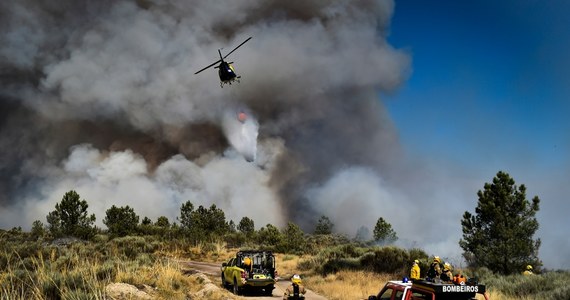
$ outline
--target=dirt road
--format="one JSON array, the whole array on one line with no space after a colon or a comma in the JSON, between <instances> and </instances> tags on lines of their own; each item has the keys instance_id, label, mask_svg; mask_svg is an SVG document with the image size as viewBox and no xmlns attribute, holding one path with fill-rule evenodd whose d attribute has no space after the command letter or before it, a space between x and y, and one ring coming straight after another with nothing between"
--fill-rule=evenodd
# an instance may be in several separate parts
<instances>
[{"instance_id":1,"label":"dirt road","mask_svg":"<svg viewBox=\"0 0 570 300\"><path fill-rule=\"evenodd\" d=\"M195 270L202 273L213 276L217 278L217 283L221 285L221 264L192 261L179 261L185 269L190 269ZM247 296L241 297L246 299L267 300L283 299L282 298L285 290L290 283L290 280L282 280L277 282L274 289L271 297L254 295L255 296ZM307 290L305 297L306 300L327 300L327 298L313 292L314 291Z\"/></svg>"}]
</instances>

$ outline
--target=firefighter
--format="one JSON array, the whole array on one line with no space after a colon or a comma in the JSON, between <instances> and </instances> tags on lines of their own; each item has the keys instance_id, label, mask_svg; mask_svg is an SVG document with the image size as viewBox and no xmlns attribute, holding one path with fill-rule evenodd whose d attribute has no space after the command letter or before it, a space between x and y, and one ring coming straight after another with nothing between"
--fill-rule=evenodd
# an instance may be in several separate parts
<instances>
[{"instance_id":1,"label":"firefighter","mask_svg":"<svg viewBox=\"0 0 570 300\"><path fill-rule=\"evenodd\" d=\"M432 263L431 264L426 276L428 279L432 279L439 278L439 277L441 274L441 260L439 256L434 256L434 259Z\"/></svg>"},{"instance_id":2,"label":"firefighter","mask_svg":"<svg viewBox=\"0 0 570 300\"><path fill-rule=\"evenodd\" d=\"M242 264L247 267L247 269L245 268L243 269L247 270L248 277L251 278L252 278L253 274L253 270L252 259L248 256L244 258Z\"/></svg>"},{"instance_id":3,"label":"firefighter","mask_svg":"<svg viewBox=\"0 0 570 300\"><path fill-rule=\"evenodd\" d=\"M465 276L459 273L458 273L454 276L453 281L453 283L460 285L465 285L466 280Z\"/></svg>"},{"instance_id":4,"label":"firefighter","mask_svg":"<svg viewBox=\"0 0 570 300\"><path fill-rule=\"evenodd\" d=\"M440 279L445 282L447 282L451 281L453 277L451 265L447 262L444 265L442 274L440 275Z\"/></svg>"},{"instance_id":5,"label":"firefighter","mask_svg":"<svg viewBox=\"0 0 570 300\"><path fill-rule=\"evenodd\" d=\"M410 279L412 280L416 280L420 279L420 273L419 260L415 259L413 263L410 272Z\"/></svg>"},{"instance_id":6,"label":"firefighter","mask_svg":"<svg viewBox=\"0 0 570 300\"><path fill-rule=\"evenodd\" d=\"M301 277L299 275L295 274L291 279L292 285L288 286L285 292L283 299L286 300L300 299L304 299L304 295L306 291L302 283Z\"/></svg>"},{"instance_id":7,"label":"firefighter","mask_svg":"<svg viewBox=\"0 0 570 300\"><path fill-rule=\"evenodd\" d=\"M528 265L527 264L526 269L523 273L523 275L531 275L535 274L533 272L533 267L530 265Z\"/></svg>"}]
</instances>

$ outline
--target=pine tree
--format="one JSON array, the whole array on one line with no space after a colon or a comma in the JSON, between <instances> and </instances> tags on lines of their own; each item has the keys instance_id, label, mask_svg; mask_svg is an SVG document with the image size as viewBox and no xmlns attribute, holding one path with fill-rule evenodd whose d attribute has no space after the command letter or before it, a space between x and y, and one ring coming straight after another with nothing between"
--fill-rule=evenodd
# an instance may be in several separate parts
<instances>
[{"instance_id":1,"label":"pine tree","mask_svg":"<svg viewBox=\"0 0 570 300\"><path fill-rule=\"evenodd\" d=\"M319 219L315 228L314 233L315 234L331 234L333 229L334 225L330 220L329 218L323 215L319 218Z\"/></svg>"},{"instance_id":2,"label":"pine tree","mask_svg":"<svg viewBox=\"0 0 570 300\"><path fill-rule=\"evenodd\" d=\"M192 225L192 214L194 211L194 205L189 201L188 201L183 204L182 205L180 211L181 215L178 219L180 222L182 227L189 230Z\"/></svg>"},{"instance_id":3,"label":"pine tree","mask_svg":"<svg viewBox=\"0 0 570 300\"><path fill-rule=\"evenodd\" d=\"M45 231L43 223L39 220L36 220L32 223L31 234L34 239L36 239L44 237L45 233Z\"/></svg>"},{"instance_id":4,"label":"pine tree","mask_svg":"<svg viewBox=\"0 0 570 300\"><path fill-rule=\"evenodd\" d=\"M132 234L136 232L139 220L139 216L134 212L134 209L129 207L128 205L124 207L117 207L114 205L106 211L106 215L102 222L108 227L109 233L113 236L121 237Z\"/></svg>"},{"instance_id":5,"label":"pine tree","mask_svg":"<svg viewBox=\"0 0 570 300\"><path fill-rule=\"evenodd\" d=\"M141 223L141 225L151 225L152 223L151 219L145 216L142 220Z\"/></svg>"},{"instance_id":6,"label":"pine tree","mask_svg":"<svg viewBox=\"0 0 570 300\"><path fill-rule=\"evenodd\" d=\"M287 253L290 252L300 251L304 249L306 243L304 233L299 226L292 222L288 222L287 226L283 229L282 234L283 239L282 240L281 250Z\"/></svg>"},{"instance_id":7,"label":"pine tree","mask_svg":"<svg viewBox=\"0 0 570 300\"><path fill-rule=\"evenodd\" d=\"M391 243L395 242L398 238L396 233L392 228L391 224L390 224L381 217L377 220L373 233L375 241L378 241L386 243Z\"/></svg>"},{"instance_id":8,"label":"pine tree","mask_svg":"<svg viewBox=\"0 0 570 300\"><path fill-rule=\"evenodd\" d=\"M55 237L66 236L73 236L79 238L83 238L87 239L91 237L95 234L95 229L93 225L96 219L95 214L87 215L88 203L84 200L80 200L79 194L72 190L66 193L65 193L60 203L56 203L55 210L49 213L46 218L49 225L48 227L51 233Z\"/></svg>"},{"instance_id":9,"label":"pine tree","mask_svg":"<svg viewBox=\"0 0 570 300\"><path fill-rule=\"evenodd\" d=\"M539 209L539 199L536 195L530 203L526 198L526 188L523 184L517 187L514 180L507 173L499 171L491 183L485 183L483 191L479 190L477 194L479 199L474 215L466 211L461 222L463 234L463 239L460 240L459 245L464 251L463 255L471 267L483 266L495 272L503 274L509 274L521 272L526 264L530 264L537 268L542 264L538 257L538 250L540 246L540 239L533 240L533 237L539 226L535 216Z\"/></svg>"},{"instance_id":10,"label":"pine tree","mask_svg":"<svg viewBox=\"0 0 570 300\"><path fill-rule=\"evenodd\" d=\"M167 217L165 216L160 216L155 223L156 226L166 228L170 227L170 223Z\"/></svg>"},{"instance_id":11,"label":"pine tree","mask_svg":"<svg viewBox=\"0 0 570 300\"><path fill-rule=\"evenodd\" d=\"M237 230L241 232L247 236L251 236L254 232L255 230L254 221L248 217L243 217L240 221L237 227Z\"/></svg>"},{"instance_id":12,"label":"pine tree","mask_svg":"<svg viewBox=\"0 0 570 300\"><path fill-rule=\"evenodd\" d=\"M281 233L277 227L271 224L268 224L264 227L260 228L259 232L257 235L257 241L260 245L267 246L275 246L282 242L283 237Z\"/></svg>"}]
</instances>

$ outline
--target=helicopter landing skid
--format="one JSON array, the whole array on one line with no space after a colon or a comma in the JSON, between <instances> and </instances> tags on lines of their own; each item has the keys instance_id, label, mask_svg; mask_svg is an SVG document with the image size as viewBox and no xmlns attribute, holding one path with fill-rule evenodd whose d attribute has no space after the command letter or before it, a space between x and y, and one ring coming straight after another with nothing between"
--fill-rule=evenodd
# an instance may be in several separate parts
<instances>
[{"instance_id":1,"label":"helicopter landing skid","mask_svg":"<svg viewBox=\"0 0 570 300\"><path fill-rule=\"evenodd\" d=\"M223 88L225 84L231 85L234 81L238 83L242 82L240 80L241 76L239 76L233 79L234 80L226 81L220 81L220 87Z\"/></svg>"}]
</instances>

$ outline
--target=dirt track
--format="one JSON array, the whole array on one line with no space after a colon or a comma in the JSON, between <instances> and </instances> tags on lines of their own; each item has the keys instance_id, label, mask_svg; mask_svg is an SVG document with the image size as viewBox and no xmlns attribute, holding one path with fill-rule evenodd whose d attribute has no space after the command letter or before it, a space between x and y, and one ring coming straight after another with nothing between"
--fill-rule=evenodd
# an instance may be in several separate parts
<instances>
[{"instance_id":1,"label":"dirt track","mask_svg":"<svg viewBox=\"0 0 570 300\"><path fill-rule=\"evenodd\" d=\"M181 264L186 268L194 270L209 275L213 276L218 280L214 282L216 282L221 285L221 268L220 264L192 261L180 261ZM271 297L265 296L242 296L242 298L249 299L265 300L276 299L282 299L284 292L286 288L291 282L287 280L282 280L278 281ZM327 298L313 292L314 291L307 290L305 297L306 300L327 300Z\"/></svg>"}]
</instances>

